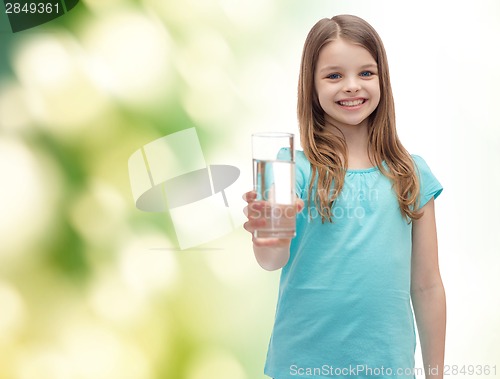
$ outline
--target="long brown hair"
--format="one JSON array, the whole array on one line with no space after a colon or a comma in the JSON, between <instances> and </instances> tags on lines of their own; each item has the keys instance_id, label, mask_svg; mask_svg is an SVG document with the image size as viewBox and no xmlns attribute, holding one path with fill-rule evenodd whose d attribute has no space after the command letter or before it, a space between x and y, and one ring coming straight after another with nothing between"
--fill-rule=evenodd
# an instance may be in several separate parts
<instances>
[{"instance_id":1,"label":"long brown hair","mask_svg":"<svg viewBox=\"0 0 500 379\"><path fill-rule=\"evenodd\" d=\"M297 109L302 148L312 167L312 174L308 194L310 203L314 192L314 202L323 222L327 221L332 222L332 206L342 190L347 167L347 145L345 139L326 129L324 112L320 105L314 83L316 64L321 49L327 44L339 38L363 47L368 51L377 63L381 96L377 107L368 119L368 155L382 173L392 181L394 190L397 196L402 215L410 220L422 217L418 211L419 183L412 158L403 146L397 135L395 123L395 111L386 53L382 42L377 32L365 21L357 16L347 15L341 15L328 19L322 19L313 26L306 39L303 50L298 89L298 104ZM317 189L313 191L314 184L317 179Z\"/></svg>"}]
</instances>

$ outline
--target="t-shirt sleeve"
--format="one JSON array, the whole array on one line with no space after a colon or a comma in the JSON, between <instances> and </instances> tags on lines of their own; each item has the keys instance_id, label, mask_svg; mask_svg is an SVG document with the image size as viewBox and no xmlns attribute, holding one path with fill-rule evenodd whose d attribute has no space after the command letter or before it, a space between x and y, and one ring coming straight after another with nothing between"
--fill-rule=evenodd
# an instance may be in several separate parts
<instances>
[{"instance_id":1,"label":"t-shirt sleeve","mask_svg":"<svg viewBox=\"0 0 500 379\"><path fill-rule=\"evenodd\" d=\"M420 196L419 209L421 208L432 198L436 199L441 193L443 189L441 184L434 175L429 167L423 158L417 155L411 155L414 161L417 168L417 174L419 179L420 185Z\"/></svg>"},{"instance_id":2,"label":"t-shirt sleeve","mask_svg":"<svg viewBox=\"0 0 500 379\"><path fill-rule=\"evenodd\" d=\"M302 151L296 151L296 155L295 182L296 193L298 197L305 201L307 200L307 196L309 188L310 166L309 162Z\"/></svg>"}]
</instances>

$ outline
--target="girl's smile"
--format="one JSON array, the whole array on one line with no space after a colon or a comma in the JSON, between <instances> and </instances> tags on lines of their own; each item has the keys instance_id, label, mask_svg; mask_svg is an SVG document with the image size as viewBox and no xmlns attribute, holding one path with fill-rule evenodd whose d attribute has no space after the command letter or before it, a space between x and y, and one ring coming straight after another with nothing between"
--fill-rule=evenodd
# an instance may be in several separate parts
<instances>
[{"instance_id":1,"label":"girl's smile","mask_svg":"<svg viewBox=\"0 0 500 379\"><path fill-rule=\"evenodd\" d=\"M338 101L337 102L339 105L347 110L356 110L360 108L366 101L366 99L364 98L349 98L351 99L346 99Z\"/></svg>"}]
</instances>

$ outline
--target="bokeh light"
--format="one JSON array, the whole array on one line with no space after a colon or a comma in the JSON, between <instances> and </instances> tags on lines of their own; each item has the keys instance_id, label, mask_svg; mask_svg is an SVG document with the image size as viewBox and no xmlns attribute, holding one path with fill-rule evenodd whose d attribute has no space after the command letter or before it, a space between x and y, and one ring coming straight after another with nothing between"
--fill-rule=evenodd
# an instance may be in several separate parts
<instances>
[{"instance_id":1,"label":"bokeh light","mask_svg":"<svg viewBox=\"0 0 500 379\"><path fill-rule=\"evenodd\" d=\"M2 242L0 246L0 261L4 264L11 262L22 262L22 259L35 259L36 250L31 252L42 239L43 234L51 224L54 216L51 212L56 203L59 190L59 183L53 169L50 165L50 161L44 158L43 154L37 153L24 143L11 137L5 137L0 140L0 173L2 180L0 191L0 230Z\"/></svg>"},{"instance_id":2,"label":"bokeh light","mask_svg":"<svg viewBox=\"0 0 500 379\"><path fill-rule=\"evenodd\" d=\"M186 377L188 379L203 379L209 377L217 377L221 379L248 379L240 363L228 352L208 350L200 353L192 359L192 361Z\"/></svg>"},{"instance_id":3,"label":"bokeh light","mask_svg":"<svg viewBox=\"0 0 500 379\"><path fill-rule=\"evenodd\" d=\"M96 84L107 90L119 99L131 104L139 104L144 106L162 96L170 88L168 80L170 75L169 68L169 57L170 53L169 38L165 28L155 18L149 17L139 10L124 10L120 9L103 17L99 17L89 22L84 31L82 39L91 65L91 73Z\"/></svg>"},{"instance_id":4,"label":"bokeh light","mask_svg":"<svg viewBox=\"0 0 500 379\"><path fill-rule=\"evenodd\" d=\"M104 94L97 90L86 73L84 54L78 42L68 34L63 32L52 32L27 38L18 45L12 59L14 68L18 78L25 89L30 113L32 119L48 129L56 135L66 136L81 133L88 123L93 121L106 105Z\"/></svg>"},{"instance_id":5,"label":"bokeh light","mask_svg":"<svg viewBox=\"0 0 500 379\"><path fill-rule=\"evenodd\" d=\"M71 224L82 237L92 245L105 245L115 237L121 234L126 226L126 212L127 206L125 197L113 187L103 182L95 181L88 184L88 190L79 194L75 199L69 212L69 217Z\"/></svg>"},{"instance_id":6,"label":"bokeh light","mask_svg":"<svg viewBox=\"0 0 500 379\"><path fill-rule=\"evenodd\" d=\"M0 345L7 344L16 338L22 329L23 325L27 318L26 311L26 306L24 300L15 287L5 282L0 282L0 309L3 309L0 313Z\"/></svg>"},{"instance_id":7,"label":"bokeh light","mask_svg":"<svg viewBox=\"0 0 500 379\"><path fill-rule=\"evenodd\" d=\"M179 48L176 57L176 68L188 85L183 96L183 104L190 117L201 124L219 120L212 124L222 127L223 121L233 114L236 105L234 87L228 74L233 69L234 61L229 47L225 39L214 30L205 30L194 28L187 37L187 41Z\"/></svg>"},{"instance_id":8,"label":"bokeh light","mask_svg":"<svg viewBox=\"0 0 500 379\"><path fill-rule=\"evenodd\" d=\"M31 121L29 110L27 95L23 88L15 82L10 81L8 82L4 78L4 83L1 83L0 88L1 88L0 95L0 128L6 133L16 133L27 129Z\"/></svg>"},{"instance_id":9,"label":"bokeh light","mask_svg":"<svg viewBox=\"0 0 500 379\"><path fill-rule=\"evenodd\" d=\"M142 236L136 240L128 242L121 253L119 267L124 280L132 292L140 296L147 297L167 291L176 284L179 273L179 271L176 259L171 250L164 250L168 247L174 247L165 236L159 235L152 235ZM150 246L149 250L145 247Z\"/></svg>"}]
</instances>

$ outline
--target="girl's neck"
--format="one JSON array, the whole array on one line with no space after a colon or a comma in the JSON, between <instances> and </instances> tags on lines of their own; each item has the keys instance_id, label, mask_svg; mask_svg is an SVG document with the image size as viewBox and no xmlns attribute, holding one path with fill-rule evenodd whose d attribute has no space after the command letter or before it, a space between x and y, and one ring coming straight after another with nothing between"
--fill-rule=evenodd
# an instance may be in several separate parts
<instances>
[{"instance_id":1,"label":"girl's neck","mask_svg":"<svg viewBox=\"0 0 500 379\"><path fill-rule=\"evenodd\" d=\"M345 139L348 148L347 152L348 166L349 169L364 169L373 167L374 163L370 161L368 153L368 142L369 138L368 133L368 127L367 122L363 122L358 125L345 125L332 128L334 133L340 137Z\"/></svg>"}]
</instances>

